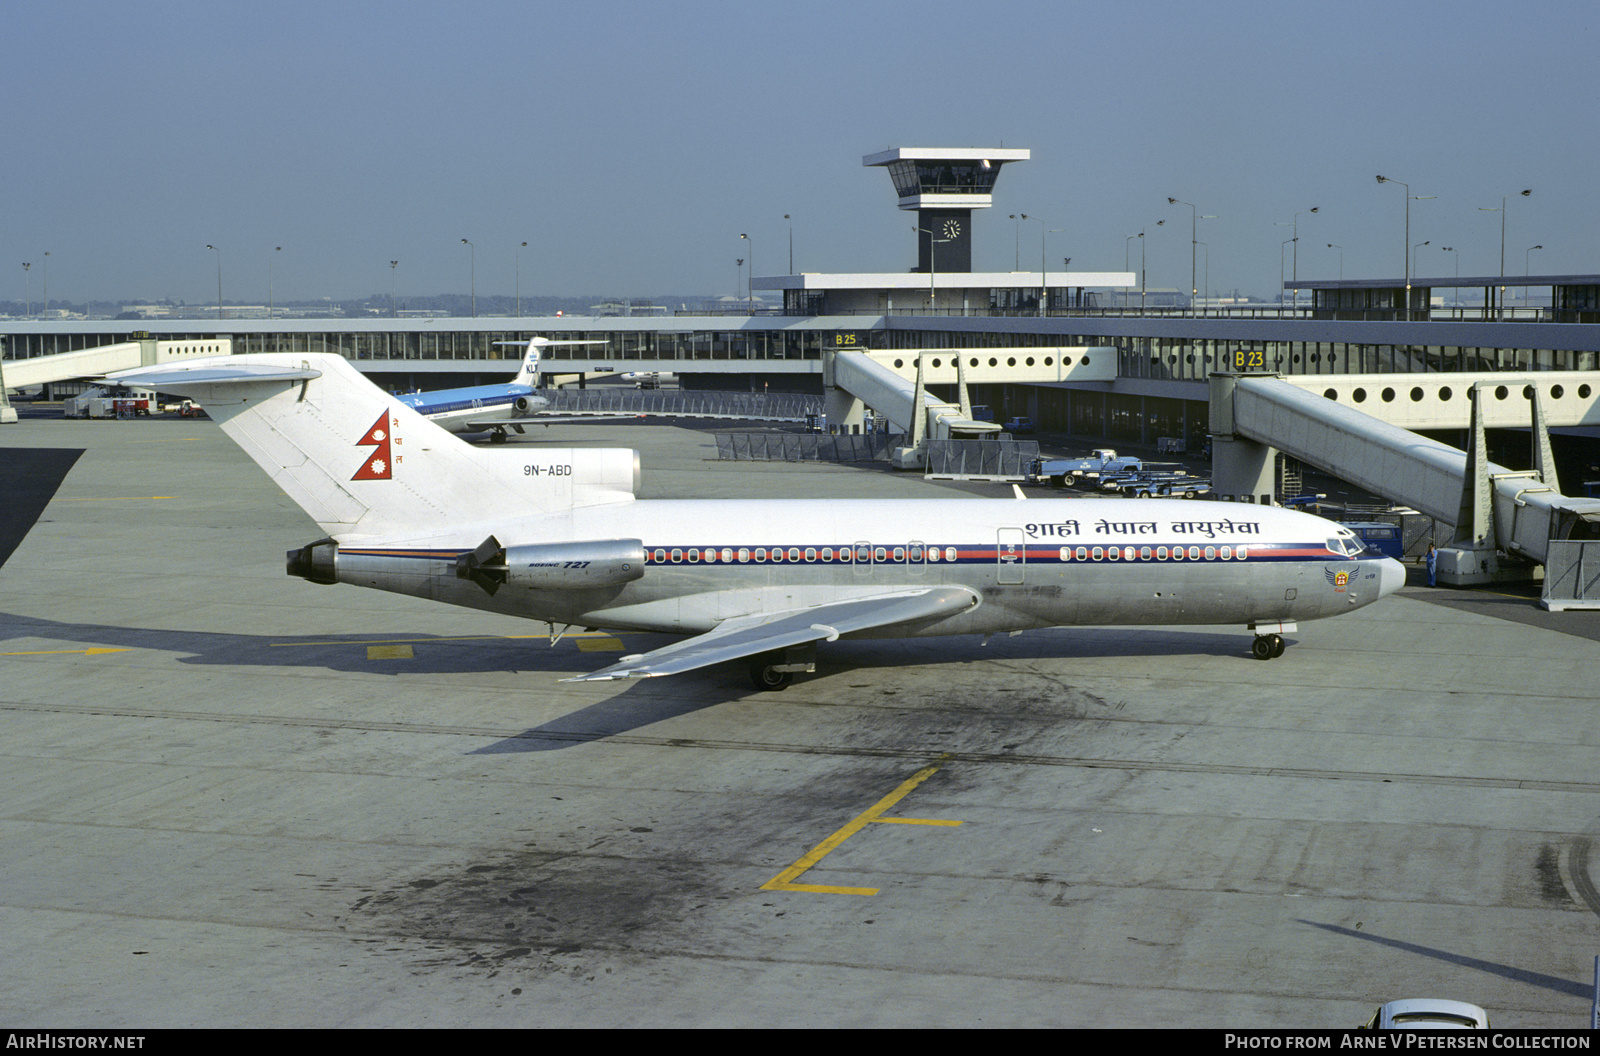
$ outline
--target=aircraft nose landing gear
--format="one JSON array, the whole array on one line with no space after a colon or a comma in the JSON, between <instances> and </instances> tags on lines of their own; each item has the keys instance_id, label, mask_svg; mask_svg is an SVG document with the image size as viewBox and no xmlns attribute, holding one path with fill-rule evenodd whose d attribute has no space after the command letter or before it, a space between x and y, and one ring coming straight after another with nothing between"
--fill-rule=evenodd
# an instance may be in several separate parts
<instances>
[{"instance_id":1,"label":"aircraft nose landing gear","mask_svg":"<svg viewBox=\"0 0 1600 1056\"><path fill-rule=\"evenodd\" d=\"M1284 653L1286 646L1281 634L1256 635L1252 645L1252 654L1256 659L1264 661L1279 657Z\"/></svg>"}]
</instances>

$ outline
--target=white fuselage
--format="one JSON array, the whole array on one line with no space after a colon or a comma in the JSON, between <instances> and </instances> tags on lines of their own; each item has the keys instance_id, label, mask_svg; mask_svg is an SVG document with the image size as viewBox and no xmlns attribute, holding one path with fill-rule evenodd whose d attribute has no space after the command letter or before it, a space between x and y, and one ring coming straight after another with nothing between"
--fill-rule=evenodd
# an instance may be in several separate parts
<instances>
[{"instance_id":1,"label":"white fuselage","mask_svg":"<svg viewBox=\"0 0 1600 1056\"><path fill-rule=\"evenodd\" d=\"M340 556L340 580L551 622L687 634L703 632L732 617L807 607L899 589L955 584L976 591L982 603L957 615L895 634L989 633L1074 624L1237 624L1318 619L1366 605L1400 586L1405 572L1397 562L1357 550L1336 524L1307 514L1270 507L1176 500L651 500L577 508L561 514L492 527L501 544L554 544L566 540L640 540L645 551L643 574L626 585L559 591L509 583L492 594L457 574L457 559L474 541L416 549L382 546Z\"/></svg>"}]
</instances>

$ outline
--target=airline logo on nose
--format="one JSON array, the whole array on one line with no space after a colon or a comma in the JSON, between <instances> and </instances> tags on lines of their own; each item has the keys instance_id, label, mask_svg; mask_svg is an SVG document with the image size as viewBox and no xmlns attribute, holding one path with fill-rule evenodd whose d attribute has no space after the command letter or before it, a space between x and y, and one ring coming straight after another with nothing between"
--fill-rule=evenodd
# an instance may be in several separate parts
<instances>
[{"instance_id":1,"label":"airline logo on nose","mask_svg":"<svg viewBox=\"0 0 1600 1056\"><path fill-rule=\"evenodd\" d=\"M402 441L393 435L393 428L399 423L390 419L386 411L377 420L355 446L370 446L376 448L353 476L351 480L392 480L393 463L399 459L393 452L394 447L399 446Z\"/></svg>"},{"instance_id":2,"label":"airline logo on nose","mask_svg":"<svg viewBox=\"0 0 1600 1056\"><path fill-rule=\"evenodd\" d=\"M1352 573L1348 570L1336 570L1332 568L1325 568L1325 576L1337 592L1344 592L1348 585Z\"/></svg>"}]
</instances>

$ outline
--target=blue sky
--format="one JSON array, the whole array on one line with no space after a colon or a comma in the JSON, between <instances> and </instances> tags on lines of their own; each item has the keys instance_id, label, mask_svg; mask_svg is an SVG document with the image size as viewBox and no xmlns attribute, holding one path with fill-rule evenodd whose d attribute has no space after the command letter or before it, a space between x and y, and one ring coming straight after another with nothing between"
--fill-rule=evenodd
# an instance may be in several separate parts
<instances>
[{"instance_id":1,"label":"blue sky","mask_svg":"<svg viewBox=\"0 0 1600 1056\"><path fill-rule=\"evenodd\" d=\"M1506 270L1521 274L1530 245L1533 273L1600 272L1600 201L1597 197L1600 5L1571 2L1074 2L636 2L278 3L60 1L10 8L0 86L9 113L0 158L0 298L23 297L25 259L36 299L47 251L51 298L215 299L218 245L227 300L262 300L290 299L388 294L392 258L398 295L467 292L473 240L478 294L512 294L519 263L523 295L734 294L737 258L753 256L757 275L787 273L790 213L798 271L904 271L916 262L910 214L898 212L888 177L860 158L891 146L1026 146L1033 160L1005 168L992 209L975 217L974 268L1009 271L1019 252L1011 212L1039 215L1057 229L1043 248L1055 265L1121 271L1131 235L1145 229L1151 286L1188 287L1190 210L1166 198L1196 203L1214 290L1271 296L1297 210L1301 278L1337 277L1342 245L1345 278L1399 276L1403 266L1405 192L1375 174L1410 183L1411 235L1423 276L1498 271L1501 197L1531 187L1507 212ZM1022 226L1021 263L1038 267L1041 225Z\"/></svg>"}]
</instances>

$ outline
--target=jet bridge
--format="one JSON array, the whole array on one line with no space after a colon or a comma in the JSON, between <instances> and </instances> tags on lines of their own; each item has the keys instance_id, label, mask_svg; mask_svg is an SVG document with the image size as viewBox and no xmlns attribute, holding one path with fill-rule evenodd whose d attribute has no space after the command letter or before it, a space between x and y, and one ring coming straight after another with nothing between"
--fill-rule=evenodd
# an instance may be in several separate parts
<instances>
[{"instance_id":1,"label":"jet bridge","mask_svg":"<svg viewBox=\"0 0 1600 1056\"><path fill-rule=\"evenodd\" d=\"M1600 395L1593 374L1528 373L1382 375L1286 379L1274 374L1216 374L1211 381L1214 486L1219 493L1269 497L1272 460L1278 450L1454 527L1453 539L1440 553L1438 573L1445 582L1458 585L1540 576L1546 563L1566 596L1553 595L1547 578L1546 607L1600 607L1600 583L1585 586L1600 570L1600 500L1561 495L1548 436L1549 425L1600 425ZM1487 426L1533 428L1535 469L1518 472L1488 461L1485 430ZM1468 428L1472 436L1471 450L1464 451L1411 432L1401 421L1423 428ZM1373 413L1355 406L1370 401Z\"/></svg>"},{"instance_id":2,"label":"jet bridge","mask_svg":"<svg viewBox=\"0 0 1600 1056\"><path fill-rule=\"evenodd\" d=\"M1070 381L1114 381L1117 355L1112 347L1028 347L1013 348L941 349L888 352L835 351L824 363L825 403L830 427L848 427L860 423L863 405L871 407L906 434L908 445L895 453L892 464L901 469L925 467L929 440L970 439L1000 432L998 423L974 420L967 387L969 382L1044 383ZM955 384L958 393L955 405L941 400L925 391L928 384Z\"/></svg>"}]
</instances>

